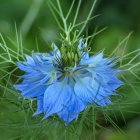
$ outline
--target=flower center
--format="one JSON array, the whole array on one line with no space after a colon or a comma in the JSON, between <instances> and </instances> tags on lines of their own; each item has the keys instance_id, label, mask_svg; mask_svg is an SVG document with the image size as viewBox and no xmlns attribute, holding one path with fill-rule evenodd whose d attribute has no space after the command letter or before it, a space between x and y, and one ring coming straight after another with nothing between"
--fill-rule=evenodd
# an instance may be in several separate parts
<instances>
[{"instance_id":1,"label":"flower center","mask_svg":"<svg viewBox=\"0 0 140 140\"><path fill-rule=\"evenodd\" d=\"M65 75L66 76L74 76L74 72L67 72L66 70Z\"/></svg>"},{"instance_id":2,"label":"flower center","mask_svg":"<svg viewBox=\"0 0 140 140\"><path fill-rule=\"evenodd\" d=\"M77 64L78 64L80 60L82 55L81 54L81 50L78 50L80 49L74 46L64 46L60 48L61 56L61 61L62 67L63 69L67 67L73 67Z\"/></svg>"}]
</instances>

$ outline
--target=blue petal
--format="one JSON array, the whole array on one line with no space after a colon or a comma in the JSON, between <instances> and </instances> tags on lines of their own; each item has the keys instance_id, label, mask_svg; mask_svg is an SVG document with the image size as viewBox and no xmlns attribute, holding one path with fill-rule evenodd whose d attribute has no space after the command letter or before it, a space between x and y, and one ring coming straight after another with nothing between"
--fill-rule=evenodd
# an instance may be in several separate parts
<instances>
[{"instance_id":1,"label":"blue petal","mask_svg":"<svg viewBox=\"0 0 140 140\"><path fill-rule=\"evenodd\" d=\"M96 66L101 60L102 62L103 57L103 53L99 53L101 54L97 54L96 56L93 56L88 59L82 59L80 63L82 65L87 65Z\"/></svg>"},{"instance_id":2,"label":"blue petal","mask_svg":"<svg viewBox=\"0 0 140 140\"><path fill-rule=\"evenodd\" d=\"M26 80L25 80L20 84L14 85L14 86L16 89L21 91L23 96L29 98L36 97L41 95L44 94L45 91L47 87L45 84L46 83L47 83L49 76L44 77L42 80L37 81L36 83L30 82Z\"/></svg>"},{"instance_id":3,"label":"blue petal","mask_svg":"<svg viewBox=\"0 0 140 140\"><path fill-rule=\"evenodd\" d=\"M74 88L76 94L81 100L87 104L97 104L101 106L105 106L105 105L110 103L110 101L108 97L108 95L112 94L110 93L105 92L101 85L99 85L101 84L91 78L87 77L85 78L84 78L77 80L77 81Z\"/></svg>"},{"instance_id":4,"label":"blue petal","mask_svg":"<svg viewBox=\"0 0 140 140\"><path fill-rule=\"evenodd\" d=\"M31 73L27 73L19 77L22 78L23 78L29 81L36 81L42 79L44 78L42 77L46 76L41 73L36 71L32 71Z\"/></svg>"},{"instance_id":5,"label":"blue petal","mask_svg":"<svg viewBox=\"0 0 140 140\"><path fill-rule=\"evenodd\" d=\"M107 104L111 104L112 103L109 98L110 97L106 97L98 96L98 98L96 98L96 102L94 102L100 106L106 106Z\"/></svg>"},{"instance_id":6,"label":"blue petal","mask_svg":"<svg viewBox=\"0 0 140 140\"><path fill-rule=\"evenodd\" d=\"M61 55L60 51L56 45L54 43L54 53L56 57L61 57Z\"/></svg>"},{"instance_id":7,"label":"blue petal","mask_svg":"<svg viewBox=\"0 0 140 140\"><path fill-rule=\"evenodd\" d=\"M124 82L120 81L116 76L113 76L109 79L111 80L107 83L114 89L116 89L120 86L124 85Z\"/></svg>"},{"instance_id":8,"label":"blue petal","mask_svg":"<svg viewBox=\"0 0 140 140\"><path fill-rule=\"evenodd\" d=\"M29 83L25 84L27 83L21 83L23 84L14 85L14 86L16 89L21 91L23 96L27 98L31 98L39 96L44 94L45 90L46 90L47 86L43 85L37 86L35 84Z\"/></svg>"},{"instance_id":9,"label":"blue petal","mask_svg":"<svg viewBox=\"0 0 140 140\"><path fill-rule=\"evenodd\" d=\"M82 111L84 110L85 106L85 104L79 99L75 96L75 93L71 93L73 94L71 99L68 103L62 110L63 111L61 111L57 113L62 120L66 122L65 123L66 125L74 119L78 118L78 114Z\"/></svg>"},{"instance_id":10,"label":"blue petal","mask_svg":"<svg viewBox=\"0 0 140 140\"><path fill-rule=\"evenodd\" d=\"M33 53L32 56L37 66L41 66L39 65L46 64L47 65L52 63L52 56L51 58L49 54L44 55L46 54L38 53Z\"/></svg>"},{"instance_id":11,"label":"blue petal","mask_svg":"<svg viewBox=\"0 0 140 140\"><path fill-rule=\"evenodd\" d=\"M84 52L83 49L88 46L85 44L84 45L83 39L80 39L78 46L79 49L83 51L82 54L82 59L89 59L89 52Z\"/></svg>"},{"instance_id":12,"label":"blue petal","mask_svg":"<svg viewBox=\"0 0 140 140\"><path fill-rule=\"evenodd\" d=\"M31 73L32 71L31 67L26 65L21 62L18 62L17 64L19 69L21 69L21 70L26 72Z\"/></svg>"},{"instance_id":13,"label":"blue petal","mask_svg":"<svg viewBox=\"0 0 140 140\"><path fill-rule=\"evenodd\" d=\"M94 100L94 98L96 95L97 90L98 86L95 82L93 84L93 80L91 78L87 77L84 78L78 79L77 79L74 89L77 96L84 102L88 104L93 102ZM96 90L94 88L95 86Z\"/></svg>"},{"instance_id":14,"label":"blue petal","mask_svg":"<svg viewBox=\"0 0 140 140\"><path fill-rule=\"evenodd\" d=\"M78 46L78 47L80 50L83 49L84 45L83 39L80 39Z\"/></svg>"},{"instance_id":15,"label":"blue petal","mask_svg":"<svg viewBox=\"0 0 140 140\"><path fill-rule=\"evenodd\" d=\"M25 55L26 59L28 64L31 65L35 65L35 63L32 57L26 54Z\"/></svg>"},{"instance_id":16,"label":"blue petal","mask_svg":"<svg viewBox=\"0 0 140 140\"><path fill-rule=\"evenodd\" d=\"M89 59L89 52L83 52L82 55L82 59L87 60Z\"/></svg>"},{"instance_id":17,"label":"blue petal","mask_svg":"<svg viewBox=\"0 0 140 140\"><path fill-rule=\"evenodd\" d=\"M43 96L39 96L38 98L37 96L37 109L35 113L32 115L35 116L43 112L44 111L43 108Z\"/></svg>"},{"instance_id":18,"label":"blue petal","mask_svg":"<svg viewBox=\"0 0 140 140\"><path fill-rule=\"evenodd\" d=\"M44 111L46 114L44 118L45 118L51 115L52 114L59 112L64 108L62 107L65 107L71 98L72 94L71 92L71 88L66 84L62 82L58 82L56 83L55 83L49 86L46 91L44 97Z\"/></svg>"}]
</instances>

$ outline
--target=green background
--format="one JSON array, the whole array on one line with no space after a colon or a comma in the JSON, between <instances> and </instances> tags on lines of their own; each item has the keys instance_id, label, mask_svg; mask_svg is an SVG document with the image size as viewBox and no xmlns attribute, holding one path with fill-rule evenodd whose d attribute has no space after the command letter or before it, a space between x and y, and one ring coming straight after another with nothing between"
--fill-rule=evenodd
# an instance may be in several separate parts
<instances>
[{"instance_id":1,"label":"green background","mask_svg":"<svg viewBox=\"0 0 140 140\"><path fill-rule=\"evenodd\" d=\"M127 83L120 91L122 96L118 103L112 107L112 109L108 110L108 114L113 121L112 124L109 120L107 123L100 109L97 113L96 120L101 127L96 126L96 131L93 129L94 121L89 121L92 117L90 108L81 126L79 126L80 118L78 122L73 123L66 129L62 122L58 121L58 118L50 118L44 121L40 121L42 116L32 118L32 114L33 112L27 100L22 107L22 102L18 101L18 96L10 85L6 85L6 77L0 79L0 140L19 140L21 139L34 140L73 139L77 139L90 140L94 139L94 133L97 140L139 140L140 136L140 78L139 80L140 72L140 66L136 67L138 78L135 78L133 75L125 73ZM15 24L19 32L21 31L23 42L23 47L31 51L37 51L37 43L40 52L44 52L48 50L51 42L55 42L59 44L58 38L60 38L60 30L49 8L47 0L0 0L0 31L5 39L9 48L14 49L14 45L8 40L10 39L16 41L16 37ZM107 29L92 39L91 47L94 52L102 51L105 47L105 52L108 56L113 51L119 42L123 39L132 31L132 34L127 44L125 51L126 54L133 51L140 49L140 0L98 0L95 8L92 14L92 16L99 14L101 15L87 23L86 30L82 33L90 35L97 29L101 29L107 26ZM93 1L91 0L82 0L78 20L79 22L84 20L87 16ZM60 0L64 14L68 9L72 1L70 0ZM68 22L72 22L77 6L79 0L77 0L75 4ZM116 57L122 54L124 43L115 53ZM8 83L13 83L17 79L12 75ZM80 136L75 136L74 132L79 127ZM5 70L11 71L14 67L9 63L10 67ZM136 62L140 60L140 56L137 56ZM3 72L0 70L0 76L3 77ZM16 71L14 74L20 75L20 72ZM8 90L4 90L5 86L9 86ZM54 3L56 6L56 2L52 0ZM79 26L78 30L80 30Z\"/></svg>"}]
</instances>

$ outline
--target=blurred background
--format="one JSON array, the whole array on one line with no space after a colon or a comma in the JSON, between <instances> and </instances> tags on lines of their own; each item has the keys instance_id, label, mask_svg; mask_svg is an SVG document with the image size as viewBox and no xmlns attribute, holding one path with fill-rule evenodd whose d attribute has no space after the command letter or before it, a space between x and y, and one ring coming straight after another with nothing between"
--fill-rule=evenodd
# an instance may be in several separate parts
<instances>
[{"instance_id":1,"label":"blurred background","mask_svg":"<svg viewBox=\"0 0 140 140\"><path fill-rule=\"evenodd\" d=\"M60 30L47 3L47 0L4 0L0 0L0 33L2 34L10 48L14 48L14 46L10 40L16 41L16 27L18 31L21 31L24 49L25 48L31 51L38 51L43 52L48 50L51 42L58 42L58 38L60 37ZM99 16L89 22L83 35L90 35L97 29L101 29L105 27L108 28L92 39L91 46L94 52L102 51L105 47L105 53L109 55L113 51L120 41L126 37L131 32L133 32L128 42L125 51L127 53L140 49L140 0L98 0L95 8L92 14L92 16L99 14ZM12 90L4 91L5 80L1 78L0 81L1 86L0 87L0 140L18 140L22 139L33 140L43 140L64 139L63 135L65 132L65 127L57 122L57 120L50 119L49 121L40 122L40 118L32 118L32 109L26 109L31 105L27 103L22 109L16 101L17 97L13 95ZM108 113L113 121L113 125L109 122L106 123L106 119L99 113L97 120L102 127L96 126L96 140L140 140L140 79L140 73L137 73L138 77L134 79L133 75L126 74L128 83L120 91L130 98L123 98L118 106L120 105L120 110L113 108L115 110ZM80 137L79 139L88 140L93 140L93 130L87 117L84 122ZM79 22L85 19L94 0L82 0L78 20ZM71 0L60 0L64 12L65 14L72 2ZM70 23L74 17L75 11L79 0L77 0L74 5L69 21ZM69 128L72 133L78 123L77 123ZM121 54L121 47L115 55ZM11 78L10 81L14 82L15 78ZM70 139L72 134L68 134ZM139 62L140 57L136 58ZM1 77L4 75L0 72ZM140 66L136 68L139 70ZM53 0L54 4L57 3Z\"/></svg>"}]
</instances>

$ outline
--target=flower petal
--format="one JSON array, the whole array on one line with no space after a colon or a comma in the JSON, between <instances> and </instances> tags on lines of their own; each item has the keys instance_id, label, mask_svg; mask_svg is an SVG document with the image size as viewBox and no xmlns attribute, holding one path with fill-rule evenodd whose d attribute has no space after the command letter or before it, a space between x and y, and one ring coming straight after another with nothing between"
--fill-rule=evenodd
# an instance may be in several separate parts
<instances>
[{"instance_id":1,"label":"flower petal","mask_svg":"<svg viewBox=\"0 0 140 140\"><path fill-rule=\"evenodd\" d=\"M92 65L92 67L96 66L99 62L103 60L103 53L100 53L95 56L93 56L88 59L82 59L80 63L82 65L90 65L90 68Z\"/></svg>"},{"instance_id":2,"label":"flower petal","mask_svg":"<svg viewBox=\"0 0 140 140\"><path fill-rule=\"evenodd\" d=\"M65 122L66 125L72 121L72 120L77 118L79 113L84 110L85 106L85 105L81 100L76 97L74 93L72 93L72 97L70 101L68 103L61 111L57 113L61 119Z\"/></svg>"},{"instance_id":3,"label":"flower petal","mask_svg":"<svg viewBox=\"0 0 140 140\"><path fill-rule=\"evenodd\" d=\"M15 85L14 86L16 89L21 91L23 96L27 98L31 98L39 96L44 94L45 91L47 87L48 86L44 85L36 86L35 84L31 83L25 83L27 82Z\"/></svg>"},{"instance_id":4,"label":"flower petal","mask_svg":"<svg viewBox=\"0 0 140 140\"><path fill-rule=\"evenodd\" d=\"M37 109L35 113L32 115L35 116L43 112L44 111L43 108L43 96L39 96L38 98L37 96Z\"/></svg>"},{"instance_id":5,"label":"flower petal","mask_svg":"<svg viewBox=\"0 0 140 140\"><path fill-rule=\"evenodd\" d=\"M44 111L46 114L44 118L45 118L51 115L52 114L59 112L66 106L72 95L71 90L71 88L66 84L63 83L65 82L57 82L49 86L45 92L44 97Z\"/></svg>"},{"instance_id":6,"label":"flower petal","mask_svg":"<svg viewBox=\"0 0 140 140\"><path fill-rule=\"evenodd\" d=\"M14 86L16 89L21 91L23 96L27 97L28 98L36 97L41 95L44 94L45 91L47 87L45 84L46 84L49 78L48 74L47 76L44 77L44 78L34 82L32 81L33 82L26 80L25 80L20 84L14 85Z\"/></svg>"},{"instance_id":7,"label":"flower petal","mask_svg":"<svg viewBox=\"0 0 140 140\"><path fill-rule=\"evenodd\" d=\"M80 50L84 48L84 44L83 39L80 39L78 46L78 47Z\"/></svg>"},{"instance_id":8,"label":"flower petal","mask_svg":"<svg viewBox=\"0 0 140 140\"><path fill-rule=\"evenodd\" d=\"M94 97L96 96L97 89L96 91L94 88L98 88L98 85L94 82L93 84L93 80L91 78L87 77L84 78L78 79L77 79L74 89L75 92L78 97L84 102L88 104L93 102L94 101Z\"/></svg>"},{"instance_id":9,"label":"flower petal","mask_svg":"<svg viewBox=\"0 0 140 140\"><path fill-rule=\"evenodd\" d=\"M101 106L105 106L105 105L110 103L109 97L108 96L113 93L110 93L106 92L102 87L97 81L92 79L93 78L85 77L87 78L83 78L77 81L74 88L76 95L84 102L88 105L89 104L97 104Z\"/></svg>"},{"instance_id":10,"label":"flower petal","mask_svg":"<svg viewBox=\"0 0 140 140\"><path fill-rule=\"evenodd\" d=\"M32 57L26 54L25 55L27 62L26 63L30 64L28 65L33 65L34 67L35 63Z\"/></svg>"},{"instance_id":11,"label":"flower petal","mask_svg":"<svg viewBox=\"0 0 140 140\"><path fill-rule=\"evenodd\" d=\"M61 55L60 51L56 45L55 43L54 45L54 53L56 57L61 57Z\"/></svg>"}]
</instances>

